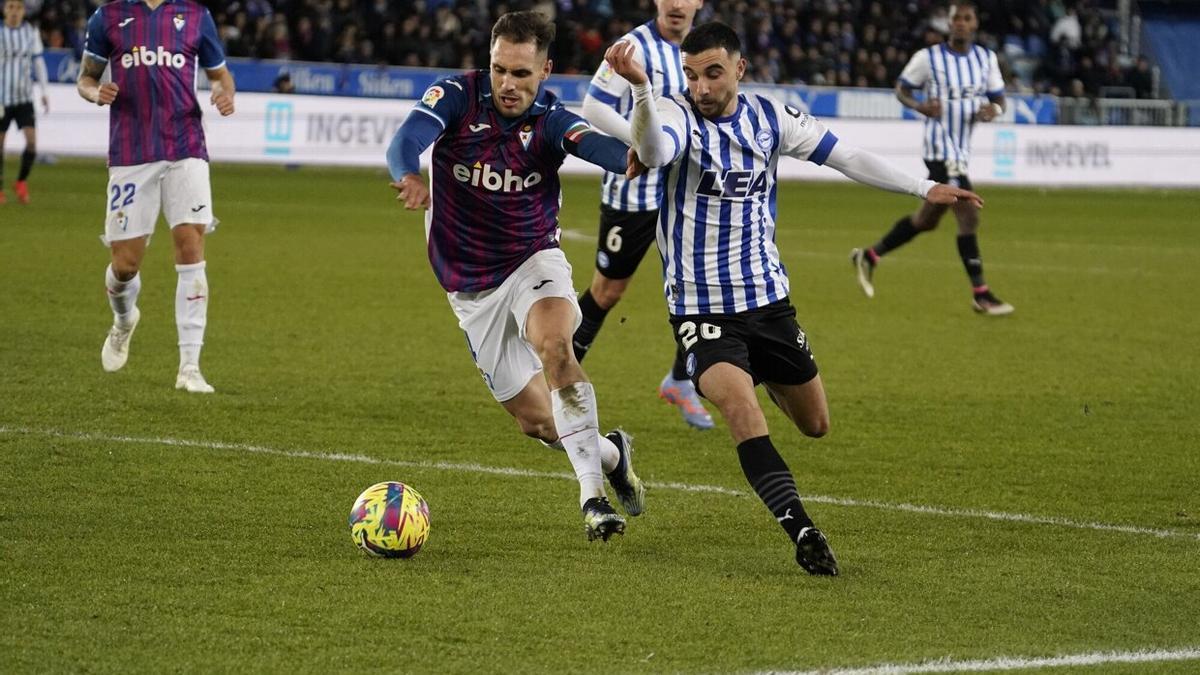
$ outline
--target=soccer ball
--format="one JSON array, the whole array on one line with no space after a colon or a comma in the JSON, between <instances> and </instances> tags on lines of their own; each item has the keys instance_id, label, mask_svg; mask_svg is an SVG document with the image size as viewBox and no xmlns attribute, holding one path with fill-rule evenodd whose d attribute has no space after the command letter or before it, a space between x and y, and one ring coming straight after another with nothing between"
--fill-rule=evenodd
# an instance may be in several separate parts
<instances>
[{"instance_id":1,"label":"soccer ball","mask_svg":"<svg viewBox=\"0 0 1200 675\"><path fill-rule=\"evenodd\" d=\"M427 540L430 528L429 511L427 503L414 489L400 482L381 482L368 488L358 496L350 513L349 522L352 539L360 548L372 555L390 558L408 558L414 556Z\"/></svg>"}]
</instances>

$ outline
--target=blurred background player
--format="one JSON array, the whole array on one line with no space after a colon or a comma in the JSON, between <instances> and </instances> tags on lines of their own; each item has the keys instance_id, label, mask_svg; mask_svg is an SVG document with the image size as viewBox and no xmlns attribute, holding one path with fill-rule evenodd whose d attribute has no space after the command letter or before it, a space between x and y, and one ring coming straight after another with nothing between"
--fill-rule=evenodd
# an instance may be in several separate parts
<instances>
[{"instance_id":1,"label":"blurred background player","mask_svg":"<svg viewBox=\"0 0 1200 675\"><path fill-rule=\"evenodd\" d=\"M688 93L655 99L642 66L634 60L632 46L618 42L605 55L615 72L631 82L635 107L631 122L634 147L646 167L666 167L658 242L667 280L666 297L677 341L686 354L686 370L701 393L718 407L732 434L745 477L796 546L795 561L812 575L836 575L839 567L825 537L805 511L792 474L772 442L754 388L762 382L771 398L804 435L821 438L829 429L828 406L817 366L789 299L789 281L774 243L776 168L781 155L827 165L859 182L949 205L961 199L979 207L978 196L958 188L912 177L872 154L844 145L815 118L766 96L738 94L738 83L747 68L737 33L724 23L712 22L694 28L681 44Z\"/></svg>"},{"instance_id":2,"label":"blurred background player","mask_svg":"<svg viewBox=\"0 0 1200 675\"><path fill-rule=\"evenodd\" d=\"M644 488L631 467L631 437L619 430L600 436L595 391L571 350L571 336L581 320L569 264L559 247L557 218L561 194L558 170L568 152L613 172L626 172L628 147L616 139L595 133L582 118L566 110L554 94L542 86L553 66L547 55L556 26L540 13L526 11L503 14L493 27L489 69L443 79L430 87L399 129L388 150L388 165L401 201L410 209L425 208L430 262L467 339L470 352L493 397L515 418L523 433L566 452L580 484L580 506L589 540L624 533L625 522L606 500L604 473L630 516L643 511ZM430 180L433 194L420 174L419 155L434 142Z\"/></svg>"},{"instance_id":3,"label":"blurred background player","mask_svg":"<svg viewBox=\"0 0 1200 675\"><path fill-rule=\"evenodd\" d=\"M136 303L141 285L139 269L161 208L171 229L178 278L175 300L180 359L175 388L197 393L213 393L198 367L205 329L209 291L205 269L204 235L215 226L202 114L195 92L197 62L211 81L211 102L224 117L234 113L234 79L226 67L224 53L209 11L193 0L117 0L102 6L90 17L77 87L82 98L101 106L110 105L109 164L104 242L111 248L111 263L105 273L105 285L115 320L100 353L105 371L120 370L127 362L130 340L141 315ZM107 65L112 82L99 83Z\"/></svg>"},{"instance_id":4,"label":"blurred background player","mask_svg":"<svg viewBox=\"0 0 1200 675\"><path fill-rule=\"evenodd\" d=\"M33 102L32 79L36 76L40 89L40 99L44 112L49 113L49 100L47 94L47 71L43 56L43 45L37 30L25 21L26 8L23 0L4 0L3 10L4 22L0 32L0 204L6 203L4 188L4 143L7 130L14 123L25 135L25 145L18 175L13 187L17 198L22 203L29 203L30 197L27 181L36 157L36 116Z\"/></svg>"},{"instance_id":5,"label":"blurred background player","mask_svg":"<svg viewBox=\"0 0 1200 675\"><path fill-rule=\"evenodd\" d=\"M658 171L650 171L628 181L623 173L605 172L602 183L602 195L596 267L590 287L579 298L583 319L572 340L576 358L582 361L600 330L607 314L620 300L655 236L661 188ZM635 56L647 71L655 95L672 95L686 90L678 46L691 27L702 0L656 0L657 17L620 38L634 46ZM583 104L583 114L596 128L627 143L631 143L629 119L633 105L629 83L614 73L605 61L593 77ZM660 385L659 396L678 407L685 421L697 429L712 429L713 420L702 404L684 369L682 353L677 348L674 364Z\"/></svg>"},{"instance_id":6,"label":"blurred background player","mask_svg":"<svg viewBox=\"0 0 1200 675\"><path fill-rule=\"evenodd\" d=\"M978 24L975 6L968 1L951 6L949 44L941 43L916 51L902 72L896 87L896 95L903 105L926 116L923 138L924 160L932 180L971 189L967 171L972 130L975 122L990 122L1003 112L1005 103L1003 79L995 52L974 42ZM920 233L935 229L948 208L952 208L958 222L957 248L973 290L972 308L977 312L993 316L1012 314L1014 307L995 296L985 281L977 237L979 218L977 209L965 201L949 206L926 201L915 214L901 218L881 240L872 246L850 251L860 286L868 298L874 297L873 272L881 257L909 242ZM924 101L918 101L913 95L915 89L925 89Z\"/></svg>"}]
</instances>

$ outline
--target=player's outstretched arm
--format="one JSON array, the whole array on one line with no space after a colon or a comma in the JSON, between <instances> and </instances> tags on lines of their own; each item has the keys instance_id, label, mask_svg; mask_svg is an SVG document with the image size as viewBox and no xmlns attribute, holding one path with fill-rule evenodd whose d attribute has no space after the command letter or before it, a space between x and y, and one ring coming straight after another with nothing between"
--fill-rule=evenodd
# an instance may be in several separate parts
<instances>
[{"instance_id":1,"label":"player's outstretched arm","mask_svg":"<svg viewBox=\"0 0 1200 675\"><path fill-rule=\"evenodd\" d=\"M982 199L973 192L911 176L891 163L873 153L838 142L833 147L824 163L857 182L895 192L907 193L924 198L936 204L951 204L965 198L979 208L983 205Z\"/></svg>"},{"instance_id":2,"label":"player's outstretched arm","mask_svg":"<svg viewBox=\"0 0 1200 675\"><path fill-rule=\"evenodd\" d=\"M211 83L211 102L222 116L229 116L235 112L234 99L236 88L232 73L225 66L205 71Z\"/></svg>"},{"instance_id":3,"label":"player's outstretched arm","mask_svg":"<svg viewBox=\"0 0 1200 675\"><path fill-rule=\"evenodd\" d=\"M84 53L77 80L77 90L83 99L101 106L108 105L114 101L119 92L119 86L111 82L101 85L99 81L103 74L106 66L106 62L93 58L90 54Z\"/></svg>"}]
</instances>

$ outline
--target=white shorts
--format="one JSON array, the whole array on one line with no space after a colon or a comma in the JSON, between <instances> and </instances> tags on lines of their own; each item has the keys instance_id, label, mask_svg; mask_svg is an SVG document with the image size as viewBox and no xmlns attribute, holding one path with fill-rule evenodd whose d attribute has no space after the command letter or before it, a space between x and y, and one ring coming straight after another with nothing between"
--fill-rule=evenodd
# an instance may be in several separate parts
<instances>
[{"instance_id":1,"label":"white shorts","mask_svg":"<svg viewBox=\"0 0 1200 675\"><path fill-rule=\"evenodd\" d=\"M214 229L218 221L214 219L208 162L197 158L188 158L174 162L162 161L139 165L110 167L107 196L105 234L100 238L106 243L153 235L161 208L171 229L180 224L204 224L209 232Z\"/></svg>"},{"instance_id":2,"label":"white shorts","mask_svg":"<svg viewBox=\"0 0 1200 675\"><path fill-rule=\"evenodd\" d=\"M572 269L560 248L541 250L526 261L498 287L477 293L450 292L447 297L466 336L474 361L496 401L503 402L516 397L532 379L542 371L542 363L532 346L526 341L525 327L527 315L535 302L544 298L561 298L571 301L575 315L573 331L577 329L582 319L572 281Z\"/></svg>"}]
</instances>

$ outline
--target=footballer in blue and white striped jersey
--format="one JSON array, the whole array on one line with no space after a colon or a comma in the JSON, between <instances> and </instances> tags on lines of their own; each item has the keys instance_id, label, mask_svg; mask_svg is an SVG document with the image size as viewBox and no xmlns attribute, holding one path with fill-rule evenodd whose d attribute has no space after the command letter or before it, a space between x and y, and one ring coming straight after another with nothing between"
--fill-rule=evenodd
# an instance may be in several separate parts
<instances>
[{"instance_id":1,"label":"footballer in blue and white striped jersey","mask_svg":"<svg viewBox=\"0 0 1200 675\"><path fill-rule=\"evenodd\" d=\"M936 99L941 102L940 116L926 117L923 139L925 161L946 161L951 176L966 174L970 153L971 132L982 107L992 105L990 100L1003 95L1004 83L996 53L988 48L972 43L966 45L967 51L960 52L943 43L916 51L900 75L900 85L911 90L924 89L927 101Z\"/></svg>"},{"instance_id":2,"label":"footballer in blue and white striped jersey","mask_svg":"<svg viewBox=\"0 0 1200 675\"><path fill-rule=\"evenodd\" d=\"M930 178L970 190L971 182L967 173L972 129L976 123L994 121L1005 109L1004 84L996 53L975 43L978 20L975 4L968 0L959 0L950 10L950 34L946 43L931 46L915 53L901 74L896 86L896 95L901 104L925 117L923 133L923 156ZM905 215L874 245L851 249L850 256L858 284L868 298L875 296L874 270L883 257L905 245L923 232L934 230L949 207L926 202L910 215ZM956 241L959 255L972 288L972 307L976 312L990 316L1006 316L1014 311L1013 306L995 296L985 279L978 238L979 217L976 209L957 204L954 209L959 231ZM918 100L912 93L917 89L925 89L924 100Z\"/></svg>"},{"instance_id":3,"label":"footballer in blue and white striped jersey","mask_svg":"<svg viewBox=\"0 0 1200 675\"><path fill-rule=\"evenodd\" d=\"M735 313L758 308L787 297L789 289L788 279L775 243L776 171L781 154L822 165L839 140L818 119L766 96L741 93L732 114L706 118L685 94L662 99L659 108L663 127L681 156L665 173L666 192L660 213L657 241L662 254L669 310L673 315Z\"/></svg>"},{"instance_id":4,"label":"footballer in blue and white striped jersey","mask_svg":"<svg viewBox=\"0 0 1200 675\"><path fill-rule=\"evenodd\" d=\"M816 118L767 96L739 93L737 85L747 69L738 34L726 24L713 22L695 27L681 43L688 93L654 99L644 68L632 59L628 45L616 44L605 55L615 71L630 82L634 100L631 132L636 152L644 166L665 168L665 190L657 232L669 313L679 347L686 353L686 371L698 391L718 407L736 444L739 460L748 482L794 544L796 562L811 575L838 575L838 564L824 536L804 509L793 477L773 443L754 390L760 382L793 424L808 437L820 437L829 432L828 404L808 338L789 300L788 278L775 243L777 208L777 166L781 155L828 165L859 182L944 203L968 200L981 204L975 194L908 175L878 157L844 144Z\"/></svg>"}]
</instances>

